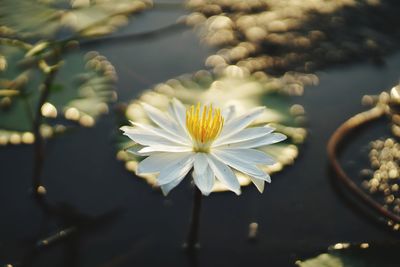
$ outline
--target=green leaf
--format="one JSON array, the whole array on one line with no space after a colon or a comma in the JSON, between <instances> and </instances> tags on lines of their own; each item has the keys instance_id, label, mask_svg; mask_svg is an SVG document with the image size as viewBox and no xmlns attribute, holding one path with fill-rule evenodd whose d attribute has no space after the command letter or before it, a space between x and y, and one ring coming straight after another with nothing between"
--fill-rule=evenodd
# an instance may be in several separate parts
<instances>
[{"instance_id":1,"label":"green leaf","mask_svg":"<svg viewBox=\"0 0 400 267\"><path fill-rule=\"evenodd\" d=\"M338 243L328 249L327 253L321 254L313 258L302 261L297 261L296 265L300 267L378 267L397 267L399 263L398 258L398 252L400 248L400 244L398 243L377 244L365 243L351 245L347 243Z\"/></svg>"},{"instance_id":2,"label":"green leaf","mask_svg":"<svg viewBox=\"0 0 400 267\"><path fill-rule=\"evenodd\" d=\"M114 86L116 79L116 74L114 68L106 58L94 52L89 53L85 56L78 52L65 55L64 61L51 87L49 99L41 108L42 114L45 118L45 122L41 128L42 135L49 138L55 134L64 132L66 128L65 120L70 120L87 127L93 126L98 118L108 111L108 104L116 100ZM28 143L32 140L29 136L32 126L33 116L39 97L39 88L45 77L43 73L37 69L33 68L25 70L18 67L19 63L24 57L26 50L10 46L0 46L0 51L7 51L8 68L2 74L0 80L0 88L8 88L0 91L0 144L11 144ZM26 138L23 138L24 133Z\"/></svg>"},{"instance_id":3,"label":"green leaf","mask_svg":"<svg viewBox=\"0 0 400 267\"><path fill-rule=\"evenodd\" d=\"M334 256L330 254L325 253L320 255L315 258L307 260L303 262L298 262L297 265L301 267L344 267L343 263L340 257Z\"/></svg>"},{"instance_id":4,"label":"green leaf","mask_svg":"<svg viewBox=\"0 0 400 267\"><path fill-rule=\"evenodd\" d=\"M117 97L114 86L117 78L115 70L111 63L103 56L95 52L91 52L85 55L85 61L82 60L82 55L78 54L73 54L66 56L64 64L60 70L59 74L55 80L55 85L62 86L63 90L59 90L50 96L49 101L56 108L58 113L60 113L68 120L76 121L83 126L93 126L99 116L108 112L108 104L115 101Z\"/></svg>"},{"instance_id":5,"label":"green leaf","mask_svg":"<svg viewBox=\"0 0 400 267\"><path fill-rule=\"evenodd\" d=\"M136 13L148 8L152 5L150 0L120 0L86 1L79 0L69 1L65 0L51 1L23 0L2 0L0 12L0 32L6 35L13 36L18 36L22 38L48 38L56 36L62 29L68 29L73 35L88 36L107 34L114 31L118 27L127 23L127 16L131 14Z\"/></svg>"},{"instance_id":6,"label":"green leaf","mask_svg":"<svg viewBox=\"0 0 400 267\"><path fill-rule=\"evenodd\" d=\"M64 88L62 84L52 84L51 88L50 89L52 93L54 93L61 92L63 89Z\"/></svg>"}]
</instances>

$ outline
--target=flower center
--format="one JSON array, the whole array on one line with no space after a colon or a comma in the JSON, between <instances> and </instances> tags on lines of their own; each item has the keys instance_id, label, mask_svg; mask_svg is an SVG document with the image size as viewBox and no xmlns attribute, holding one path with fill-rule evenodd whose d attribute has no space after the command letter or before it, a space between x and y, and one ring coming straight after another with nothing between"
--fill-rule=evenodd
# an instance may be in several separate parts
<instances>
[{"instance_id":1,"label":"flower center","mask_svg":"<svg viewBox=\"0 0 400 267\"><path fill-rule=\"evenodd\" d=\"M213 108L212 105L208 106L203 106L202 110L201 108L200 102L196 106L192 105L186 112L186 126L194 142L194 151L199 152L208 152L211 144L219 135L222 129L224 123L224 119L219 108Z\"/></svg>"}]
</instances>

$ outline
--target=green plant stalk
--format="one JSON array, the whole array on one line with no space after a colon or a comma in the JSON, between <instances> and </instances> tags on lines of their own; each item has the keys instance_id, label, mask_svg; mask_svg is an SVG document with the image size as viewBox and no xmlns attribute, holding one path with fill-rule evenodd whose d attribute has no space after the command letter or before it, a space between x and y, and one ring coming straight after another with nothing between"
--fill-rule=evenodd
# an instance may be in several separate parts
<instances>
[{"instance_id":1,"label":"green plant stalk","mask_svg":"<svg viewBox=\"0 0 400 267\"><path fill-rule=\"evenodd\" d=\"M195 249L199 247L199 236L200 216L202 200L202 193L195 185L194 190L193 205L191 218L189 231L188 234L184 248L188 251L186 252L191 253L196 250Z\"/></svg>"},{"instance_id":2,"label":"green plant stalk","mask_svg":"<svg viewBox=\"0 0 400 267\"><path fill-rule=\"evenodd\" d=\"M40 93L40 97L36 109L33 121L32 131L34 136L34 155L33 164L34 162L32 181L33 192L35 197L40 200L43 199L44 193L45 191L38 189L42 186L42 179L41 179L44 160L45 148L45 144L44 139L40 132L40 126L42 122L43 116L42 118L41 108L46 101L49 97L51 87L59 69L56 65L55 67L50 68L46 75L44 82L39 86ZM59 60L60 54L58 50L55 57L56 62Z\"/></svg>"}]
</instances>

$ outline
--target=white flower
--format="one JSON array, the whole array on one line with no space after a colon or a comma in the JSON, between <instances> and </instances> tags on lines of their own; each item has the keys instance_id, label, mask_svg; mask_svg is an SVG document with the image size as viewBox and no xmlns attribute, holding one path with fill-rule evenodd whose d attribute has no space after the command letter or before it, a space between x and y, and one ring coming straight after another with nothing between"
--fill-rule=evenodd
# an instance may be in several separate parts
<instances>
[{"instance_id":1,"label":"white flower","mask_svg":"<svg viewBox=\"0 0 400 267\"><path fill-rule=\"evenodd\" d=\"M218 108L213 108L212 105L203 107L199 104L186 109L183 104L174 98L167 114L145 103L142 103L144 110L157 127L151 125L132 122L134 127L126 126L120 127L124 134L138 144L138 148L129 151L138 155L147 157L138 164L137 174L159 173L157 181L165 196L186 177L189 171L193 169L193 179L195 184L204 195L210 195L216 178L229 189L239 195L241 191L239 182L233 170L243 173L249 176L260 192L264 190L264 181L270 182L270 176L258 167L264 164L270 165L276 162L273 158L255 148L279 142L287 138L284 134L273 133L274 129L268 126L256 127L248 127L256 118L264 112L264 107L255 108L243 115L235 116L234 108L228 108L222 111Z\"/></svg>"}]
</instances>

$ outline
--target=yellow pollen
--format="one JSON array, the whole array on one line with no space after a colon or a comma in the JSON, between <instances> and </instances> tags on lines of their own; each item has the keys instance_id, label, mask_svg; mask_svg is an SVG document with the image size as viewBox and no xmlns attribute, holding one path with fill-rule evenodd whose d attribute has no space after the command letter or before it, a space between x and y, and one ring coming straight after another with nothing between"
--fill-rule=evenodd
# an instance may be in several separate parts
<instances>
[{"instance_id":1,"label":"yellow pollen","mask_svg":"<svg viewBox=\"0 0 400 267\"><path fill-rule=\"evenodd\" d=\"M200 151L207 150L209 145L220 133L222 129L224 122L221 112L219 108L213 108L212 105L208 106L204 106L201 113L201 106L199 102L196 106L192 105L186 112L186 126L192 138L196 143L197 147L195 149Z\"/></svg>"}]
</instances>

